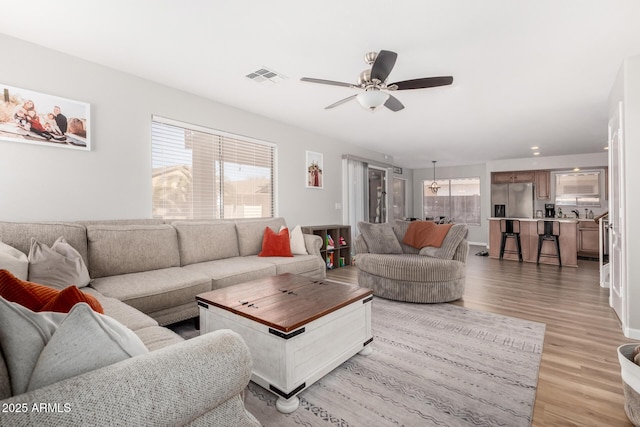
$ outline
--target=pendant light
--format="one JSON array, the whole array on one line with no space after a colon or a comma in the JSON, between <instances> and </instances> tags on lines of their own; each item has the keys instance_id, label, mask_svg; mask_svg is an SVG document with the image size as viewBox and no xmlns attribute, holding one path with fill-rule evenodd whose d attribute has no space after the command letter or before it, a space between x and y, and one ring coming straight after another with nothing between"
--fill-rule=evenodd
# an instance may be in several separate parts
<instances>
[{"instance_id":1,"label":"pendant light","mask_svg":"<svg viewBox=\"0 0 640 427\"><path fill-rule=\"evenodd\" d=\"M432 161L433 165L433 181L429 187L433 194L437 194L438 191L440 187L436 181L436 176L435 167L436 161Z\"/></svg>"}]
</instances>

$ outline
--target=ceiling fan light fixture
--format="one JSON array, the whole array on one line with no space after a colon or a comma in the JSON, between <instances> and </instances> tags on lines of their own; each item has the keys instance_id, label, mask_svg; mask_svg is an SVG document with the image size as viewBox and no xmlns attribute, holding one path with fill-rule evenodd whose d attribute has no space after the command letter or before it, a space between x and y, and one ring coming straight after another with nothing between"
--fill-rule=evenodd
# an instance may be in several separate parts
<instances>
[{"instance_id":1,"label":"ceiling fan light fixture","mask_svg":"<svg viewBox=\"0 0 640 427\"><path fill-rule=\"evenodd\" d=\"M389 98L389 94L381 91L377 89L368 90L357 95L356 99L360 104L364 108L368 110L373 111L384 104L387 100Z\"/></svg>"}]
</instances>

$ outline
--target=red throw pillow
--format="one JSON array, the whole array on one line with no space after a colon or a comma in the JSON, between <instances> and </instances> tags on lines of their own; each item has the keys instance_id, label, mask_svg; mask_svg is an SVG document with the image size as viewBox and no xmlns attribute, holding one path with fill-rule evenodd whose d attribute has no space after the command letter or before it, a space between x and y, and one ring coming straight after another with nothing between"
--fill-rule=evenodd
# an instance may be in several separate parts
<instances>
[{"instance_id":1,"label":"red throw pillow","mask_svg":"<svg viewBox=\"0 0 640 427\"><path fill-rule=\"evenodd\" d=\"M58 295L48 301L39 311L47 311L63 313L68 313L74 305L80 302L85 302L95 311L104 315L104 311L101 305L96 298L91 295L84 293L76 286L72 285L59 292Z\"/></svg>"},{"instance_id":2,"label":"red throw pillow","mask_svg":"<svg viewBox=\"0 0 640 427\"><path fill-rule=\"evenodd\" d=\"M270 227L266 227L263 239L262 251L257 255L261 257L273 257L277 256L282 257L293 257L290 246L290 238L288 228L284 228L277 235Z\"/></svg>"},{"instance_id":3,"label":"red throw pillow","mask_svg":"<svg viewBox=\"0 0 640 427\"><path fill-rule=\"evenodd\" d=\"M87 302L94 311L104 314L104 310L98 300L91 295L82 292L75 286L68 287L61 291L50 287L19 279L6 270L0 270L0 296L9 301L17 303L35 312L45 311L68 312L77 302Z\"/></svg>"}]
</instances>

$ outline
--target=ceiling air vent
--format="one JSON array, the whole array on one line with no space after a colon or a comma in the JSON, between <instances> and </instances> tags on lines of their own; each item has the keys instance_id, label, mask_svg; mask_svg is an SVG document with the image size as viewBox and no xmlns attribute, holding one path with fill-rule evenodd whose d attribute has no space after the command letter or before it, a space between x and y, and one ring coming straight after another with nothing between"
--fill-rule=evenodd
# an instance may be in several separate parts
<instances>
[{"instance_id":1,"label":"ceiling air vent","mask_svg":"<svg viewBox=\"0 0 640 427\"><path fill-rule=\"evenodd\" d=\"M283 80L284 80L284 76L274 71L264 67L263 67L255 71L246 75L246 77L258 83L270 82L273 83L278 83Z\"/></svg>"}]
</instances>

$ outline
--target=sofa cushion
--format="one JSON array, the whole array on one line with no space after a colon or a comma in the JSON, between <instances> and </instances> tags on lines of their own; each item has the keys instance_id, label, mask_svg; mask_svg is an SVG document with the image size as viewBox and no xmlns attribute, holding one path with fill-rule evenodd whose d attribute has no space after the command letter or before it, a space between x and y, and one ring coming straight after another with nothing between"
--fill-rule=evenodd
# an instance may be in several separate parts
<instances>
[{"instance_id":1,"label":"sofa cushion","mask_svg":"<svg viewBox=\"0 0 640 427\"><path fill-rule=\"evenodd\" d=\"M90 281L88 270L80 254L61 236L54 243L51 247L32 238L31 246L28 257L29 261L29 281L53 287L59 289L63 289L71 285L82 287L87 286Z\"/></svg>"},{"instance_id":2,"label":"sofa cushion","mask_svg":"<svg viewBox=\"0 0 640 427\"><path fill-rule=\"evenodd\" d=\"M79 302L87 302L96 312L103 313L103 308L95 297L84 293L74 286L69 287L61 291L50 287L18 279L6 270L0 270L0 295L9 301L17 303L35 312L43 311L68 312L73 306Z\"/></svg>"},{"instance_id":3,"label":"sofa cushion","mask_svg":"<svg viewBox=\"0 0 640 427\"><path fill-rule=\"evenodd\" d=\"M421 249L419 253L422 255L448 260L453 259L459 244L466 236L468 232L468 227L464 224L455 224L449 230L440 247L434 247L428 246Z\"/></svg>"},{"instance_id":4,"label":"sofa cushion","mask_svg":"<svg viewBox=\"0 0 640 427\"><path fill-rule=\"evenodd\" d=\"M192 270L187 270L186 267L177 267L98 278L93 280L91 286L105 296L117 299L145 313L150 313L167 308L187 303L196 304L195 295L211 290L211 279L205 275ZM218 262L226 262L225 259Z\"/></svg>"},{"instance_id":5,"label":"sofa cushion","mask_svg":"<svg viewBox=\"0 0 640 427\"><path fill-rule=\"evenodd\" d=\"M182 268L203 274L212 279L212 289L216 289L257 279L276 275L277 269L273 263L262 261L268 258L257 259L257 255L253 257L238 257L189 265Z\"/></svg>"},{"instance_id":6,"label":"sofa cushion","mask_svg":"<svg viewBox=\"0 0 640 427\"><path fill-rule=\"evenodd\" d=\"M86 264L88 259L87 250L87 238L86 229L82 224L55 222L27 223L0 222L0 236L3 242L28 255L31 245L31 237L51 247L61 235L74 248L78 251Z\"/></svg>"},{"instance_id":7,"label":"sofa cushion","mask_svg":"<svg viewBox=\"0 0 640 427\"><path fill-rule=\"evenodd\" d=\"M279 218L235 220L238 237L238 241L240 256L257 255L261 250L265 227L268 227L277 233L282 225L286 226L284 219L279 217Z\"/></svg>"},{"instance_id":8,"label":"sofa cushion","mask_svg":"<svg viewBox=\"0 0 640 427\"><path fill-rule=\"evenodd\" d=\"M290 238L288 229L286 227L282 228L278 233L274 232L270 227L266 227L264 232L262 248L258 255L260 257L293 257L290 246Z\"/></svg>"},{"instance_id":9,"label":"sofa cushion","mask_svg":"<svg viewBox=\"0 0 640 427\"><path fill-rule=\"evenodd\" d=\"M105 314L121 323L135 332L136 330L154 326L158 326L158 322L149 316L121 301L114 298L106 297L90 286L83 289L83 292L94 296L102 306Z\"/></svg>"},{"instance_id":10,"label":"sofa cushion","mask_svg":"<svg viewBox=\"0 0 640 427\"><path fill-rule=\"evenodd\" d=\"M11 381L11 388L14 395L23 393L53 382L113 363L124 358L147 352L146 348L137 336L114 320L95 312L85 303L78 304L67 314L49 312L35 313L20 305L0 298L0 322L3 326L0 330L0 342Z\"/></svg>"},{"instance_id":11,"label":"sofa cushion","mask_svg":"<svg viewBox=\"0 0 640 427\"><path fill-rule=\"evenodd\" d=\"M370 223L360 221L362 222L358 222L358 227L365 241L370 253L385 254L403 254L402 249L391 224L385 223Z\"/></svg>"},{"instance_id":12,"label":"sofa cushion","mask_svg":"<svg viewBox=\"0 0 640 427\"><path fill-rule=\"evenodd\" d=\"M97 278L180 266L180 258L176 230L170 225L87 225L87 233L89 261L89 271L92 278Z\"/></svg>"},{"instance_id":13,"label":"sofa cushion","mask_svg":"<svg viewBox=\"0 0 640 427\"><path fill-rule=\"evenodd\" d=\"M26 255L13 247L0 241L0 269L4 269L9 271L17 277L23 280L28 280L28 275L29 261Z\"/></svg>"},{"instance_id":14,"label":"sofa cushion","mask_svg":"<svg viewBox=\"0 0 640 427\"><path fill-rule=\"evenodd\" d=\"M227 221L211 222L198 222L176 221L172 223L177 232L180 254L181 265L185 265L239 256L238 240L235 223Z\"/></svg>"},{"instance_id":15,"label":"sofa cushion","mask_svg":"<svg viewBox=\"0 0 640 427\"><path fill-rule=\"evenodd\" d=\"M150 327L144 328L134 331L135 333L145 345L150 352L174 344L184 341L182 337L171 330L164 327L156 326L152 326Z\"/></svg>"},{"instance_id":16,"label":"sofa cushion","mask_svg":"<svg viewBox=\"0 0 640 427\"><path fill-rule=\"evenodd\" d=\"M326 267L320 258L315 255L297 255L293 257L269 257L267 258L254 256L252 257L245 257L249 259L253 258L259 261L266 262L275 265L277 275L286 273L301 274L318 271L320 267L323 271Z\"/></svg>"}]
</instances>

